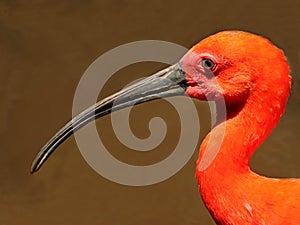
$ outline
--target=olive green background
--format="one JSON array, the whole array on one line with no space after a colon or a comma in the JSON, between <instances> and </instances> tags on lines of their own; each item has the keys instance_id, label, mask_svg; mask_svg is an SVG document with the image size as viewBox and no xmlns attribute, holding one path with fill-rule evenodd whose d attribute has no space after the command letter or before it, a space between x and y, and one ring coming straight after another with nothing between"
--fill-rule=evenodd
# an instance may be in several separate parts
<instances>
[{"instance_id":1,"label":"olive green background","mask_svg":"<svg viewBox=\"0 0 300 225\"><path fill-rule=\"evenodd\" d=\"M30 164L42 145L66 122L71 118L72 100L78 82L85 70L98 56L119 45L134 41L150 39L170 41L189 48L203 38L218 31L226 29L241 29L267 36L285 51L291 66L293 79L293 92L286 111L279 125L255 155L251 163L254 170L262 174L279 177L300 177L300 143L299 132L300 92L298 83L300 76L300 1L292 1L130 1L123 0L103 1L82 0L66 1L27 1L16 0L6 1L0 0L0 7L0 225L33 225L37 224L50 225L86 224L117 225L169 225L178 225L215 224L204 207L198 192L194 172L198 149L184 168L174 176L161 183L145 187L133 187L120 185L106 180L91 169L81 156L73 137L69 138L48 161L38 174L29 175ZM145 165L160 161L171 153L179 136L180 128L178 116L172 107L164 101L156 101L137 106L132 112L131 117L132 130L137 136L144 138L149 135L148 122L154 116L162 116L168 125L168 133L165 141L156 149L150 152L136 152L125 148L115 137L108 116L96 122L101 138L113 155L124 162L139 165ZM148 75L166 66L158 63L140 63L123 69L113 76L102 91L99 98L106 96L118 90L128 83L142 76ZM201 140L208 131L210 114L207 104L195 101L201 119Z\"/></svg>"}]
</instances>

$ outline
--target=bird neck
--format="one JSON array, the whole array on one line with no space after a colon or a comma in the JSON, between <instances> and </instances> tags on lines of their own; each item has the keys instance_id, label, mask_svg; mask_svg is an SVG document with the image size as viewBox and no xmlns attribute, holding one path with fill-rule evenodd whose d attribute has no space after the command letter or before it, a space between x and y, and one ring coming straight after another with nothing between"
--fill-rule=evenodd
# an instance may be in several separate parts
<instances>
[{"instance_id":1,"label":"bird neck","mask_svg":"<svg viewBox=\"0 0 300 225\"><path fill-rule=\"evenodd\" d=\"M241 193L239 188L246 179L254 175L249 166L250 159L253 153L266 138L278 122L284 111L289 93L289 88L287 84L287 89L284 94L280 93L274 97L274 93L269 93L255 92L250 96L245 104L241 106L226 106L227 115L222 114L223 106L216 102L217 110L217 123L202 142L200 149L199 158L197 161L196 175L198 182L201 195L208 209L213 213L219 211L214 209L218 206L221 211L233 202L238 202L239 198L244 198L244 196L239 196L237 192Z\"/></svg>"},{"instance_id":2,"label":"bird neck","mask_svg":"<svg viewBox=\"0 0 300 225\"><path fill-rule=\"evenodd\" d=\"M249 170L249 162L253 153L268 136L279 121L284 111L290 90L290 84L288 81L286 85L281 86L281 89L275 86L274 91L267 91L263 88L258 87L249 97L245 103L236 105L231 105L220 102L216 102L216 107L217 119L216 124L209 133L201 144L199 158L197 164L197 169L204 172L207 167L222 168L225 164L227 168L234 168L240 171L245 170Z\"/></svg>"}]
</instances>

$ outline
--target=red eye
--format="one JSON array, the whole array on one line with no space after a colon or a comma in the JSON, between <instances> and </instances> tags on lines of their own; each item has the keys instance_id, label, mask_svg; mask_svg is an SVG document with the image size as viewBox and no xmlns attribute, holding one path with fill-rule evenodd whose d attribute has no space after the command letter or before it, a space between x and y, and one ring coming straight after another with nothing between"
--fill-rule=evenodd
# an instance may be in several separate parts
<instances>
[{"instance_id":1,"label":"red eye","mask_svg":"<svg viewBox=\"0 0 300 225\"><path fill-rule=\"evenodd\" d=\"M201 65L204 69L208 70L212 70L211 71L215 68L216 65L211 59L207 58L203 58L200 63L201 63Z\"/></svg>"}]
</instances>

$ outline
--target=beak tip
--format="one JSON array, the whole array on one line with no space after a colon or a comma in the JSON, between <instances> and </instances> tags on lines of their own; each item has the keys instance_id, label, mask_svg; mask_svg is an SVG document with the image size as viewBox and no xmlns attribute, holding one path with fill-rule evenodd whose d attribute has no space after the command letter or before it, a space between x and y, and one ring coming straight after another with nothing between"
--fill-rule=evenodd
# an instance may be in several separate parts
<instances>
[{"instance_id":1,"label":"beak tip","mask_svg":"<svg viewBox=\"0 0 300 225\"><path fill-rule=\"evenodd\" d=\"M30 174L32 174L36 173L39 169L40 168L39 164L36 164L36 161L34 161L31 166L30 170Z\"/></svg>"},{"instance_id":2,"label":"beak tip","mask_svg":"<svg viewBox=\"0 0 300 225\"><path fill-rule=\"evenodd\" d=\"M32 169L31 167L30 172L31 175L35 173L36 171L33 167Z\"/></svg>"}]
</instances>

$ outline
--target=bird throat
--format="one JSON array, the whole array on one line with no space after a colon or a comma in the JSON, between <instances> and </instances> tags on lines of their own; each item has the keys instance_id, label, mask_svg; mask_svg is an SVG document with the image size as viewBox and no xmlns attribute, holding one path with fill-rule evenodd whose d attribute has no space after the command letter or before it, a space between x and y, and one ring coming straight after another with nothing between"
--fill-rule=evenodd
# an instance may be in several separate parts
<instances>
[{"instance_id":1,"label":"bird throat","mask_svg":"<svg viewBox=\"0 0 300 225\"><path fill-rule=\"evenodd\" d=\"M240 196L240 190L244 188L244 184L249 177L258 175L251 171L249 164L252 154L269 135L278 122L284 110L288 95L280 99L270 95L264 95L264 97L259 93L252 95L244 105L238 106L228 106L226 116L222 112L223 109L217 104L216 112L223 115L217 115L217 122L201 144L199 156L196 167L196 176L198 180L199 189L203 200L208 209L219 224L232 224L229 222L220 222L220 220L233 213L234 209L227 209L229 205L239 207L244 207L246 196ZM217 211L219 215L214 215ZM272 116L269 115L271 110Z\"/></svg>"}]
</instances>

